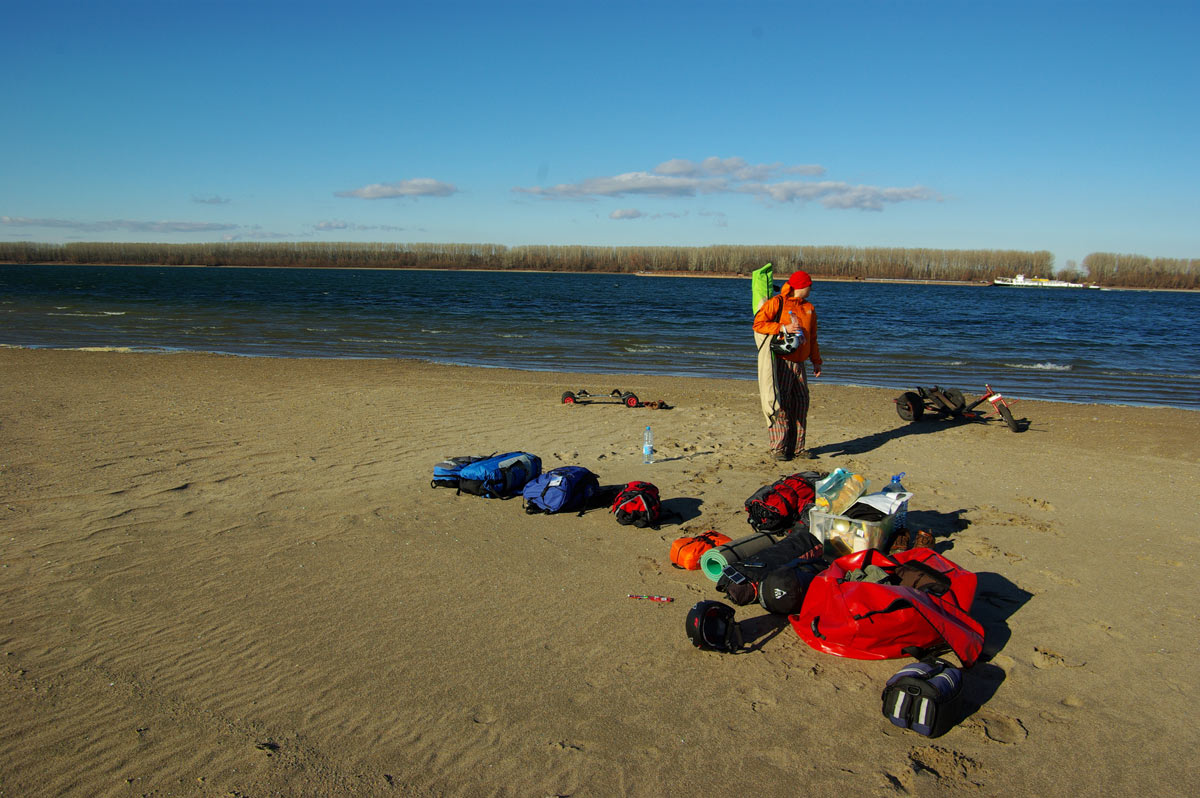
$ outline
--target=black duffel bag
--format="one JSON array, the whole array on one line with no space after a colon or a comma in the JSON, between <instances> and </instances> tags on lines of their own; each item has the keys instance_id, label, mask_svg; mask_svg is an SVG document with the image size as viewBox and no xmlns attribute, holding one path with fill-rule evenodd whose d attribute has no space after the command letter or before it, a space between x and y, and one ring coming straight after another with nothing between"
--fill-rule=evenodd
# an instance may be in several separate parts
<instances>
[{"instance_id":1,"label":"black duffel bag","mask_svg":"<svg viewBox=\"0 0 1200 798\"><path fill-rule=\"evenodd\" d=\"M771 613L790 614L798 612L808 583L828 565L823 558L823 545L808 531L798 531L747 559L730 565L725 568L716 586L718 591L725 593L734 604L741 606L756 601Z\"/></svg>"}]
</instances>

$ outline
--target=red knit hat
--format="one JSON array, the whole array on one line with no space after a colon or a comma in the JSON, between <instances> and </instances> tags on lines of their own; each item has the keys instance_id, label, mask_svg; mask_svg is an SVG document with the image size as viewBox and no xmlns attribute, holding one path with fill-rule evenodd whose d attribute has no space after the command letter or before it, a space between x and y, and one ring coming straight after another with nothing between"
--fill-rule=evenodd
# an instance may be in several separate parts
<instances>
[{"instance_id":1,"label":"red knit hat","mask_svg":"<svg viewBox=\"0 0 1200 798\"><path fill-rule=\"evenodd\" d=\"M811 286L813 281L807 272L800 270L796 270L789 278L787 282L793 289L798 290Z\"/></svg>"}]
</instances>

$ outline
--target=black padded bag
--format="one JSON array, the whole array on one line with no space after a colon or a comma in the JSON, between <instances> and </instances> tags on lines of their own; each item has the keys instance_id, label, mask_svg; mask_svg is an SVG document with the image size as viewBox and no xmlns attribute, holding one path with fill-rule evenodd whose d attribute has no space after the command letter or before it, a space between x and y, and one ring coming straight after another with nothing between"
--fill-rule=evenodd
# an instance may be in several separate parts
<instances>
[{"instance_id":1,"label":"black padded bag","mask_svg":"<svg viewBox=\"0 0 1200 798\"><path fill-rule=\"evenodd\" d=\"M773 609L766 604L760 590L760 585L769 575L786 567L803 566L802 572L820 573L827 565L823 558L823 544L808 531L797 531L742 561L731 564L725 568L716 585L717 590L726 594L730 601L739 606L757 601L770 611L788 614L799 611L799 607L787 612ZM806 589L810 579L797 575L798 588ZM773 606L784 607L787 603L781 594L778 602L773 602ZM786 582L788 577L780 574L776 581ZM773 594L781 585L777 585L772 590Z\"/></svg>"},{"instance_id":2,"label":"black padded bag","mask_svg":"<svg viewBox=\"0 0 1200 798\"><path fill-rule=\"evenodd\" d=\"M789 615L799 613L808 588L821 569L815 567L811 564L797 564L782 567L771 572L760 583L758 591L758 599L761 606L772 614Z\"/></svg>"},{"instance_id":3,"label":"black padded bag","mask_svg":"<svg viewBox=\"0 0 1200 798\"><path fill-rule=\"evenodd\" d=\"M962 671L940 659L931 662L921 661L906 666L888 679L882 694L882 712L895 725L928 737L939 737L962 719Z\"/></svg>"}]
</instances>

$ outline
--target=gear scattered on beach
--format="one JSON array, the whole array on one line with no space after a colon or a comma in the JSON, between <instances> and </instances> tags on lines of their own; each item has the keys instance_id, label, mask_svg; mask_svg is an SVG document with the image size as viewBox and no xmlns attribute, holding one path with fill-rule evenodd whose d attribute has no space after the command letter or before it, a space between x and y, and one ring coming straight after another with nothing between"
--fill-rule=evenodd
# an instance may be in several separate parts
<instances>
[{"instance_id":1,"label":"gear scattered on beach","mask_svg":"<svg viewBox=\"0 0 1200 798\"><path fill-rule=\"evenodd\" d=\"M567 391L563 393L560 400L562 404L575 405L598 403L616 403L631 408L671 409L673 407L664 400L641 402L634 393L615 388L608 394L595 394L583 389L576 391Z\"/></svg>"}]
</instances>

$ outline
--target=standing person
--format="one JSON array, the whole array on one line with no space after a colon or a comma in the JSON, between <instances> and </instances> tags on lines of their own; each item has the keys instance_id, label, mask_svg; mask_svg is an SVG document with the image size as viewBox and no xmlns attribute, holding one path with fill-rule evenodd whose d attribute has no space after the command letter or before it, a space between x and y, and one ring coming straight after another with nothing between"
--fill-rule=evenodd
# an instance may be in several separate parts
<instances>
[{"instance_id":1,"label":"standing person","mask_svg":"<svg viewBox=\"0 0 1200 798\"><path fill-rule=\"evenodd\" d=\"M770 422L769 437L772 456L777 461L787 461L794 458L813 459L814 455L805 448L809 395L805 361L812 360L814 378L821 375L822 363L817 340L817 321L815 309L807 300L812 287L812 279L806 272L798 270L792 274L779 293L763 302L754 317L753 330L770 340L780 333L802 334L800 341L791 352L774 354L774 374L778 408Z\"/></svg>"}]
</instances>

